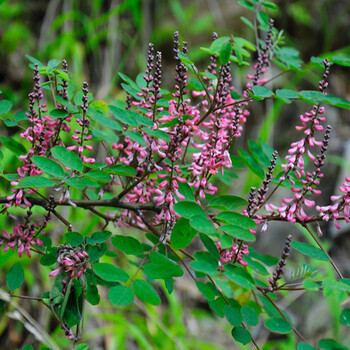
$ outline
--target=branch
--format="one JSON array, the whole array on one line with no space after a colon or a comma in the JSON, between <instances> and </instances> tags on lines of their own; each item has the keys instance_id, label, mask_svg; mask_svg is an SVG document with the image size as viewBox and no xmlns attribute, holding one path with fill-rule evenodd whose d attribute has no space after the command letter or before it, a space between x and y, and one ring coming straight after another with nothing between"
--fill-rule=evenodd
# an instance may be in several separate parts
<instances>
[{"instance_id":1,"label":"branch","mask_svg":"<svg viewBox=\"0 0 350 350\"><path fill-rule=\"evenodd\" d=\"M288 322L288 323L292 328L294 332L302 341L307 342L307 341L303 336L293 325L288 319L274 302L268 295L265 291L259 288L259 289L262 293L269 301L278 312L284 320Z\"/></svg>"},{"instance_id":2,"label":"branch","mask_svg":"<svg viewBox=\"0 0 350 350\"><path fill-rule=\"evenodd\" d=\"M340 271L337 267L334 261L323 247L317 238L313 233L309 227L305 223L301 225L309 232L309 233L319 247L327 256L334 269L340 278L344 278Z\"/></svg>"},{"instance_id":3,"label":"branch","mask_svg":"<svg viewBox=\"0 0 350 350\"><path fill-rule=\"evenodd\" d=\"M77 207L89 209L92 207L105 207L120 208L129 210L133 211L144 210L153 211L157 213L161 211L162 207L156 207L153 203L140 204L136 204L130 203L120 202L114 198L107 200L71 200L69 204L69 202L64 202L60 203L59 201L55 200L54 205L57 206L71 206L71 203L74 203ZM29 197L25 198L33 205L40 206L47 209L49 205L49 201L43 198ZM4 204L11 202L5 197L0 197L0 204Z\"/></svg>"}]
</instances>

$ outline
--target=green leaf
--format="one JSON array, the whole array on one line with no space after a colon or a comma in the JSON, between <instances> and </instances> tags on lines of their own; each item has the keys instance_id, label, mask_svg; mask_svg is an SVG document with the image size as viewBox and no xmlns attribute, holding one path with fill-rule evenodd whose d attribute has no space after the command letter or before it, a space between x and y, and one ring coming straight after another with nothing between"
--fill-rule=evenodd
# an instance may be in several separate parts
<instances>
[{"instance_id":1,"label":"green leaf","mask_svg":"<svg viewBox=\"0 0 350 350\"><path fill-rule=\"evenodd\" d=\"M97 263L93 265L93 270L96 275L102 279L109 282L114 282L118 281L123 282L127 282L129 278L129 276L124 270L113 265L108 263Z\"/></svg>"},{"instance_id":2,"label":"green leaf","mask_svg":"<svg viewBox=\"0 0 350 350\"><path fill-rule=\"evenodd\" d=\"M243 344L244 345L248 344L251 340L251 336L249 332L244 328L242 326L238 326L233 328L231 333L233 338L238 342Z\"/></svg>"},{"instance_id":3,"label":"green leaf","mask_svg":"<svg viewBox=\"0 0 350 350\"><path fill-rule=\"evenodd\" d=\"M279 9L277 5L271 2L262 2L261 4L266 8L276 11L278 11L278 9Z\"/></svg>"},{"instance_id":4,"label":"green leaf","mask_svg":"<svg viewBox=\"0 0 350 350\"><path fill-rule=\"evenodd\" d=\"M40 258L40 264L44 266L50 266L54 264L57 260L57 254L46 254Z\"/></svg>"},{"instance_id":5,"label":"green leaf","mask_svg":"<svg viewBox=\"0 0 350 350\"><path fill-rule=\"evenodd\" d=\"M0 102L0 115L2 115L8 113L11 109L13 105L11 101L7 100L3 100L1 101Z\"/></svg>"},{"instance_id":6,"label":"green leaf","mask_svg":"<svg viewBox=\"0 0 350 350\"><path fill-rule=\"evenodd\" d=\"M72 104L64 99L63 97L59 96L55 96L56 102L57 102L67 109L69 112L74 113L78 112L77 108Z\"/></svg>"},{"instance_id":7,"label":"green leaf","mask_svg":"<svg viewBox=\"0 0 350 350\"><path fill-rule=\"evenodd\" d=\"M324 350L348 350L348 348L344 346L332 339L321 339L318 344L318 348Z\"/></svg>"},{"instance_id":8,"label":"green leaf","mask_svg":"<svg viewBox=\"0 0 350 350\"><path fill-rule=\"evenodd\" d=\"M84 343L80 343L82 344L78 344L75 348L75 350L87 350L89 349L89 345Z\"/></svg>"},{"instance_id":9,"label":"green leaf","mask_svg":"<svg viewBox=\"0 0 350 350\"><path fill-rule=\"evenodd\" d=\"M190 65L194 64L193 61L190 60L184 53L180 52L178 54L179 59L184 63L186 63Z\"/></svg>"},{"instance_id":10,"label":"green leaf","mask_svg":"<svg viewBox=\"0 0 350 350\"><path fill-rule=\"evenodd\" d=\"M225 275L228 279L237 284L243 287L252 289L255 288L255 282L251 275L247 272L244 268L232 265L228 265L224 268L226 268Z\"/></svg>"},{"instance_id":11,"label":"green leaf","mask_svg":"<svg viewBox=\"0 0 350 350\"><path fill-rule=\"evenodd\" d=\"M31 159L34 164L40 169L45 172L55 177L61 178L65 176L65 174L61 166L54 161L48 158L41 156L33 156Z\"/></svg>"},{"instance_id":12,"label":"green leaf","mask_svg":"<svg viewBox=\"0 0 350 350\"><path fill-rule=\"evenodd\" d=\"M224 308L226 305L225 299L220 296L214 300L208 302L210 309L220 317L224 317L225 316L224 312Z\"/></svg>"},{"instance_id":13,"label":"green leaf","mask_svg":"<svg viewBox=\"0 0 350 350\"><path fill-rule=\"evenodd\" d=\"M256 261L253 257L249 255L245 255L243 259L243 260L247 262L249 267L250 268L254 271L258 273L266 276L270 274L264 266L260 262ZM232 246L232 243L231 244Z\"/></svg>"},{"instance_id":14,"label":"green leaf","mask_svg":"<svg viewBox=\"0 0 350 350\"><path fill-rule=\"evenodd\" d=\"M205 283L207 284L197 281L196 282L197 287L204 297L209 301L210 301L214 300L217 294L217 292L214 286L210 283Z\"/></svg>"},{"instance_id":15,"label":"green leaf","mask_svg":"<svg viewBox=\"0 0 350 350\"><path fill-rule=\"evenodd\" d=\"M23 350L34 350L33 346L28 344L29 345L25 345L22 349Z\"/></svg>"},{"instance_id":16,"label":"green leaf","mask_svg":"<svg viewBox=\"0 0 350 350\"><path fill-rule=\"evenodd\" d=\"M93 112L89 111L90 114L94 120L98 122L105 127L110 129L118 131L122 131L123 129L121 125L115 120L104 115L100 113L95 111Z\"/></svg>"},{"instance_id":17,"label":"green leaf","mask_svg":"<svg viewBox=\"0 0 350 350\"><path fill-rule=\"evenodd\" d=\"M252 140L248 140L248 146L251 153L255 159L259 162L266 168L268 168L269 167L271 163L270 159L272 155L272 152L267 156L264 151L261 145L258 143Z\"/></svg>"},{"instance_id":18,"label":"green leaf","mask_svg":"<svg viewBox=\"0 0 350 350\"><path fill-rule=\"evenodd\" d=\"M204 246L213 257L218 260L220 259L220 257L217 246L211 238L205 234L199 233L200 239Z\"/></svg>"},{"instance_id":19,"label":"green leaf","mask_svg":"<svg viewBox=\"0 0 350 350\"><path fill-rule=\"evenodd\" d=\"M112 287L109 291L108 296L113 305L118 306L116 307L121 307L130 305L133 302L134 298L134 294L130 287L119 285L118 286Z\"/></svg>"},{"instance_id":20,"label":"green leaf","mask_svg":"<svg viewBox=\"0 0 350 350\"><path fill-rule=\"evenodd\" d=\"M319 284L315 282L311 279L305 279L303 282L303 286L306 290L313 291L317 291L319 290L321 286Z\"/></svg>"},{"instance_id":21,"label":"green leaf","mask_svg":"<svg viewBox=\"0 0 350 350\"><path fill-rule=\"evenodd\" d=\"M247 167L254 173L262 179L265 177L265 174L263 169L257 160L249 153L243 149L239 149L238 151L240 158Z\"/></svg>"},{"instance_id":22,"label":"green leaf","mask_svg":"<svg viewBox=\"0 0 350 350\"><path fill-rule=\"evenodd\" d=\"M19 188L32 187L37 187L35 188L44 187L51 187L55 185L55 182L52 181L46 178L38 176L32 176L30 177L25 177L20 180L18 186Z\"/></svg>"},{"instance_id":23,"label":"green leaf","mask_svg":"<svg viewBox=\"0 0 350 350\"><path fill-rule=\"evenodd\" d=\"M145 147L147 146L147 143L144 138L140 133L132 131L126 131L125 133L124 131L124 136L129 138L133 141L136 142L141 145Z\"/></svg>"},{"instance_id":24,"label":"green leaf","mask_svg":"<svg viewBox=\"0 0 350 350\"><path fill-rule=\"evenodd\" d=\"M124 252L125 254L130 255L142 255L143 253L143 249L141 243L133 237L121 235L116 235L112 237L112 244L120 250Z\"/></svg>"},{"instance_id":25,"label":"green leaf","mask_svg":"<svg viewBox=\"0 0 350 350\"><path fill-rule=\"evenodd\" d=\"M238 0L237 3L241 5L247 9L251 11L254 11L255 7L254 8L254 3L253 5L250 1L242 0Z\"/></svg>"},{"instance_id":26,"label":"green leaf","mask_svg":"<svg viewBox=\"0 0 350 350\"><path fill-rule=\"evenodd\" d=\"M170 136L165 132L161 130L157 130L145 128L142 130L147 134L151 136L156 137L162 139L167 142L170 142L171 140Z\"/></svg>"},{"instance_id":27,"label":"green leaf","mask_svg":"<svg viewBox=\"0 0 350 350\"><path fill-rule=\"evenodd\" d=\"M172 247L177 250L180 249L187 247L191 242L197 233L190 225L189 220L184 218L180 218L176 223L171 234L170 240L171 242Z\"/></svg>"},{"instance_id":28,"label":"green leaf","mask_svg":"<svg viewBox=\"0 0 350 350\"><path fill-rule=\"evenodd\" d=\"M246 306L241 309L241 313L243 318L243 321L249 326L256 326L258 323L258 315L255 310L251 307L250 306Z\"/></svg>"},{"instance_id":29,"label":"green leaf","mask_svg":"<svg viewBox=\"0 0 350 350\"><path fill-rule=\"evenodd\" d=\"M137 90L141 91L137 84L130 78L124 74L120 72L117 74L129 85L134 89Z\"/></svg>"},{"instance_id":30,"label":"green leaf","mask_svg":"<svg viewBox=\"0 0 350 350\"><path fill-rule=\"evenodd\" d=\"M261 26L265 28L263 29L267 29L269 26L269 18L267 14L266 13L262 11L258 11L257 14L257 18Z\"/></svg>"},{"instance_id":31,"label":"green leaf","mask_svg":"<svg viewBox=\"0 0 350 350\"><path fill-rule=\"evenodd\" d=\"M104 242L109 239L112 234L111 232L107 231L97 231L99 232L95 232L91 235L92 236L87 238L87 243L90 244L99 244Z\"/></svg>"},{"instance_id":32,"label":"green leaf","mask_svg":"<svg viewBox=\"0 0 350 350\"><path fill-rule=\"evenodd\" d=\"M7 127L14 127L18 125L18 123L9 119L5 119L4 122Z\"/></svg>"},{"instance_id":33,"label":"green leaf","mask_svg":"<svg viewBox=\"0 0 350 350\"><path fill-rule=\"evenodd\" d=\"M252 87L252 92L253 90L254 95L260 97L265 98L273 96L273 92L268 89L267 88L263 86L256 85Z\"/></svg>"},{"instance_id":34,"label":"green leaf","mask_svg":"<svg viewBox=\"0 0 350 350\"><path fill-rule=\"evenodd\" d=\"M240 18L242 22L246 24L247 26L253 30L254 30L254 26L252 22L245 17L243 16L240 17Z\"/></svg>"},{"instance_id":35,"label":"green leaf","mask_svg":"<svg viewBox=\"0 0 350 350\"><path fill-rule=\"evenodd\" d=\"M52 148L51 152L53 157L67 167L71 169L75 170L79 172L82 172L83 168L83 164L81 160L78 155L61 146L57 146L53 148Z\"/></svg>"},{"instance_id":36,"label":"green leaf","mask_svg":"<svg viewBox=\"0 0 350 350\"><path fill-rule=\"evenodd\" d=\"M130 113L129 111L118 108L112 105L107 106L112 113L114 117L122 123L125 124L132 126L138 126L138 123L136 118L137 114L136 113Z\"/></svg>"},{"instance_id":37,"label":"green leaf","mask_svg":"<svg viewBox=\"0 0 350 350\"><path fill-rule=\"evenodd\" d=\"M7 274L6 277L6 282L11 292L19 288L22 284L24 280L24 271L22 265L18 263L15 263L11 268Z\"/></svg>"},{"instance_id":38,"label":"green leaf","mask_svg":"<svg viewBox=\"0 0 350 350\"><path fill-rule=\"evenodd\" d=\"M185 218L190 218L193 216L197 215L206 218L206 215L204 211L197 203L188 201L182 201L175 204L174 207L175 212Z\"/></svg>"},{"instance_id":39,"label":"green leaf","mask_svg":"<svg viewBox=\"0 0 350 350\"><path fill-rule=\"evenodd\" d=\"M199 252L197 251L194 255L195 261L192 261L190 265L194 270L205 273L210 275L214 275L218 273L218 262L212 255L207 252Z\"/></svg>"},{"instance_id":40,"label":"green leaf","mask_svg":"<svg viewBox=\"0 0 350 350\"><path fill-rule=\"evenodd\" d=\"M2 144L12 152L19 156L19 155L23 155L27 153L27 152L24 146L20 143L16 141L12 138L7 138L9 137L2 136L1 139Z\"/></svg>"},{"instance_id":41,"label":"green leaf","mask_svg":"<svg viewBox=\"0 0 350 350\"><path fill-rule=\"evenodd\" d=\"M217 197L216 197L209 203L209 207L224 210L233 210L241 208L247 206L247 201L239 197L231 195L222 195Z\"/></svg>"},{"instance_id":42,"label":"green leaf","mask_svg":"<svg viewBox=\"0 0 350 350\"><path fill-rule=\"evenodd\" d=\"M298 99L299 97L299 93L296 91L288 89L278 89L276 92L276 96L277 96L283 99L288 100L288 103L291 102L289 99Z\"/></svg>"},{"instance_id":43,"label":"green leaf","mask_svg":"<svg viewBox=\"0 0 350 350\"><path fill-rule=\"evenodd\" d=\"M226 65L229 61L232 49L232 46L230 42L225 42L221 47L220 52L220 56L219 54L220 61L222 65Z\"/></svg>"},{"instance_id":44,"label":"green leaf","mask_svg":"<svg viewBox=\"0 0 350 350\"><path fill-rule=\"evenodd\" d=\"M224 312L226 317L230 324L234 326L238 326L241 325L243 318L242 320L242 316L239 310L236 309L230 305L226 305L224 308Z\"/></svg>"},{"instance_id":45,"label":"green leaf","mask_svg":"<svg viewBox=\"0 0 350 350\"><path fill-rule=\"evenodd\" d=\"M284 319L280 317L274 317L265 321L265 327L271 331L272 332L284 334L288 333L292 331L292 328L288 322Z\"/></svg>"},{"instance_id":46,"label":"green leaf","mask_svg":"<svg viewBox=\"0 0 350 350\"><path fill-rule=\"evenodd\" d=\"M326 253L324 253L321 249L309 244L300 242L293 241L291 244L292 247L297 250L301 253L312 258L325 261L329 261L329 259Z\"/></svg>"},{"instance_id":47,"label":"green leaf","mask_svg":"<svg viewBox=\"0 0 350 350\"><path fill-rule=\"evenodd\" d=\"M147 276L154 279L165 279L169 277L179 277L183 275L183 271L180 266L176 264L163 255L157 252L153 252L150 254L151 262L143 266L143 269Z\"/></svg>"},{"instance_id":48,"label":"green leaf","mask_svg":"<svg viewBox=\"0 0 350 350\"><path fill-rule=\"evenodd\" d=\"M128 177L136 176L137 174L137 170L130 166L123 164L116 164L116 165L109 167L111 168L106 169L107 172L112 174L124 176L130 176Z\"/></svg>"},{"instance_id":49,"label":"green leaf","mask_svg":"<svg viewBox=\"0 0 350 350\"><path fill-rule=\"evenodd\" d=\"M186 183L184 183L178 182L178 187L179 185L178 191L184 196L187 201L194 201L195 199L193 192L193 189Z\"/></svg>"},{"instance_id":50,"label":"green leaf","mask_svg":"<svg viewBox=\"0 0 350 350\"><path fill-rule=\"evenodd\" d=\"M85 297L88 302L92 305L98 305L100 301L100 297L99 295L97 286L93 283L87 283L86 288L86 292Z\"/></svg>"},{"instance_id":51,"label":"green leaf","mask_svg":"<svg viewBox=\"0 0 350 350\"><path fill-rule=\"evenodd\" d=\"M298 344L297 349L298 350L317 350L317 349L308 344L304 342L302 342Z\"/></svg>"},{"instance_id":52,"label":"green leaf","mask_svg":"<svg viewBox=\"0 0 350 350\"><path fill-rule=\"evenodd\" d=\"M83 175L85 176L102 183L108 183L112 181L112 179L110 175L106 174L106 172L99 170L93 170Z\"/></svg>"},{"instance_id":53,"label":"green leaf","mask_svg":"<svg viewBox=\"0 0 350 350\"><path fill-rule=\"evenodd\" d=\"M253 234L249 231L248 230L236 225L224 225L220 227L224 232L231 236L231 237L250 242L254 242L256 239L254 234Z\"/></svg>"},{"instance_id":54,"label":"green leaf","mask_svg":"<svg viewBox=\"0 0 350 350\"><path fill-rule=\"evenodd\" d=\"M173 292L174 286L174 282L173 278L169 277L171 278L167 278L163 281L165 282L165 286L169 294L171 294Z\"/></svg>"},{"instance_id":55,"label":"green leaf","mask_svg":"<svg viewBox=\"0 0 350 350\"><path fill-rule=\"evenodd\" d=\"M206 234L215 234L216 232L216 230L212 223L206 217L198 215L193 215L195 216L191 216L190 220L190 224L192 228L199 232Z\"/></svg>"},{"instance_id":56,"label":"green leaf","mask_svg":"<svg viewBox=\"0 0 350 350\"><path fill-rule=\"evenodd\" d=\"M300 98L307 102L311 104L315 104L320 103L324 95L319 91L309 90L305 90L300 92L299 93Z\"/></svg>"},{"instance_id":57,"label":"green leaf","mask_svg":"<svg viewBox=\"0 0 350 350\"><path fill-rule=\"evenodd\" d=\"M70 113L67 111L63 109L55 109L51 110L49 114L50 114L51 117L55 119L66 118Z\"/></svg>"},{"instance_id":58,"label":"green leaf","mask_svg":"<svg viewBox=\"0 0 350 350\"><path fill-rule=\"evenodd\" d=\"M342 310L342 311L340 315L340 322L344 325L350 327L350 309L346 309Z\"/></svg>"},{"instance_id":59,"label":"green leaf","mask_svg":"<svg viewBox=\"0 0 350 350\"><path fill-rule=\"evenodd\" d=\"M339 97L330 95L323 95L320 99L321 103L322 102L339 108L350 109L350 103L349 101Z\"/></svg>"},{"instance_id":60,"label":"green leaf","mask_svg":"<svg viewBox=\"0 0 350 350\"><path fill-rule=\"evenodd\" d=\"M220 221L225 223L234 225L247 229L254 229L258 226L257 225L253 220L241 214L235 212L227 211L223 211L216 215L215 218L216 219Z\"/></svg>"},{"instance_id":61,"label":"green leaf","mask_svg":"<svg viewBox=\"0 0 350 350\"><path fill-rule=\"evenodd\" d=\"M84 237L78 232L69 232L63 237L65 237L65 241L68 245L69 244L74 247L74 246L78 246L82 244L84 240Z\"/></svg>"},{"instance_id":62,"label":"green leaf","mask_svg":"<svg viewBox=\"0 0 350 350\"><path fill-rule=\"evenodd\" d=\"M100 187L100 185L94 181L93 181L86 177L81 177L76 176L72 177L63 179L64 182L70 186L72 186L80 190L84 190L87 187Z\"/></svg>"},{"instance_id":63,"label":"green leaf","mask_svg":"<svg viewBox=\"0 0 350 350\"><path fill-rule=\"evenodd\" d=\"M336 56L332 56L332 59L333 63L344 66L349 67L350 67L350 57L346 57L340 56L334 55Z\"/></svg>"},{"instance_id":64,"label":"green leaf","mask_svg":"<svg viewBox=\"0 0 350 350\"><path fill-rule=\"evenodd\" d=\"M216 80L217 78L217 76L211 73L205 72L200 72L200 75L212 80Z\"/></svg>"},{"instance_id":65,"label":"green leaf","mask_svg":"<svg viewBox=\"0 0 350 350\"><path fill-rule=\"evenodd\" d=\"M141 301L154 305L159 305L161 302L161 300L155 289L150 284L143 280L135 280L133 284L133 289L135 294Z\"/></svg>"}]
</instances>

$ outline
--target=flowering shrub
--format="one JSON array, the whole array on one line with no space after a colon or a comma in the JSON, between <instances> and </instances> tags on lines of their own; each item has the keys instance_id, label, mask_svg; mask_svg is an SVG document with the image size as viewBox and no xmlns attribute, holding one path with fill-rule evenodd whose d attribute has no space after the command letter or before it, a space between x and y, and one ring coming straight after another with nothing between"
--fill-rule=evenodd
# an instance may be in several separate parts
<instances>
[{"instance_id":1,"label":"flowering shrub","mask_svg":"<svg viewBox=\"0 0 350 350\"><path fill-rule=\"evenodd\" d=\"M202 73L189 58L187 43L180 44L178 32L174 34L175 88L173 93L162 89L162 55L149 45L146 71L134 81L120 73L127 96L126 102L117 101L109 105L103 101L94 100L87 82L83 83L82 91L74 92L66 61L52 60L46 66L30 56L34 87L29 96L28 112L15 114L14 119L4 120L7 126L20 128L19 137L2 137L2 145L16 156L15 165L3 157L2 177L9 182L7 195L0 198L3 216L14 229L1 231L0 247L5 252L11 249L21 258L24 252L30 259L34 254L41 256L40 264L51 268L51 289L43 293L40 300L50 310L68 338L75 344L83 337L84 304L98 305L106 287L109 300L116 308L130 305L136 297L147 304L160 305L160 298L154 285L163 280L169 293L173 292L173 282L187 271L215 314L226 318L232 327L232 336L237 343L247 344L251 342L259 350L259 334L253 328L262 323L271 333L296 333L299 349L314 349L296 328L287 313L277 305L282 291L304 290L323 291L324 296L331 298L336 291L338 304L346 298L350 290L350 280L344 277L320 241L322 234L319 222L330 221L339 229L339 221L349 222L350 178L346 178L339 190L342 194L332 196L328 205L322 205L316 198L321 194L323 171L331 130L327 122L327 105L350 109L349 101L327 94L328 77L333 63L349 66L349 59L345 57L312 58L310 65L324 70L317 90L300 92L286 89L270 90L267 74L272 62L283 71L302 71L304 65L292 49L282 47L282 35L263 11L257 11L257 25L244 18L246 24L265 33L256 45L241 37L215 37L210 47L203 49L211 56L208 66ZM288 103L301 99L313 106L298 118L295 137L283 161L275 150L262 141L249 141L250 152L234 147L241 137L253 103L270 99ZM289 234L280 258L259 254L249 245L261 234L268 234L268 225L273 220L301 225L309 243L298 242ZM232 195L220 194L220 181L224 175L233 175L234 169L242 165L255 174L261 183L260 188L252 188L247 199ZM283 275L291 248L312 259L302 275L292 281ZM237 91L232 84L231 71L247 64L252 52L257 59L242 91ZM18 261L7 274L6 280L11 293L22 285L24 278L22 265ZM313 259L327 261L333 266L336 276L331 282L312 268ZM85 223L75 222L74 213L78 210L86 210L86 222L93 219L99 231L79 233ZM129 256L135 256L128 267L117 266L115 248ZM322 349L346 349L335 340L321 339L317 346ZM197 236L205 249L196 251L193 255L186 249ZM350 325L350 309L343 308L339 321L346 326ZM283 186L290 192L279 204L273 195ZM11 105L7 100L0 102L0 113L10 111ZM52 222L60 236L53 235ZM130 274L136 261L135 273ZM144 236L151 244L144 244Z\"/></svg>"}]
</instances>

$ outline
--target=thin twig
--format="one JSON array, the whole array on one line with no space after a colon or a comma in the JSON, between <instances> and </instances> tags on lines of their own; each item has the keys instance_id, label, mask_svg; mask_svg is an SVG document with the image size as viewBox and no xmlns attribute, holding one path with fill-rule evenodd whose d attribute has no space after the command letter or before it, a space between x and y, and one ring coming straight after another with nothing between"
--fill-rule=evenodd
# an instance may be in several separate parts
<instances>
[{"instance_id":1,"label":"thin twig","mask_svg":"<svg viewBox=\"0 0 350 350\"><path fill-rule=\"evenodd\" d=\"M328 257L331 264L336 272L340 278L344 278L342 274L336 265L334 261L330 256L326 250L323 247L317 238L313 233L310 228L309 228L307 224L301 224L309 233L319 247L327 256Z\"/></svg>"},{"instance_id":2,"label":"thin twig","mask_svg":"<svg viewBox=\"0 0 350 350\"><path fill-rule=\"evenodd\" d=\"M269 296L263 289L259 289L262 293L269 301L271 304L278 312L284 320L288 322L288 323L292 328L294 332L302 341L307 342L307 341L303 336L293 325L288 319L274 302Z\"/></svg>"}]
</instances>

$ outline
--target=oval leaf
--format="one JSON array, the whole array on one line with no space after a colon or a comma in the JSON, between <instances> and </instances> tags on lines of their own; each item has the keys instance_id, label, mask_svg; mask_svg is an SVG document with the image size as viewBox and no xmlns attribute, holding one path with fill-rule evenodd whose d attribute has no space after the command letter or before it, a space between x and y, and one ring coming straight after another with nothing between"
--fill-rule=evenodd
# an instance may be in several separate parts
<instances>
[{"instance_id":1,"label":"oval leaf","mask_svg":"<svg viewBox=\"0 0 350 350\"><path fill-rule=\"evenodd\" d=\"M301 253L312 258L325 261L328 261L329 259L326 253L321 250L321 249L309 244L300 242L293 241L291 244L292 247L297 250Z\"/></svg>"},{"instance_id":2,"label":"oval leaf","mask_svg":"<svg viewBox=\"0 0 350 350\"><path fill-rule=\"evenodd\" d=\"M271 331L272 332L279 333L283 334L288 333L292 331L292 329L289 323L284 319L280 317L274 317L265 321L265 327Z\"/></svg>"},{"instance_id":3,"label":"oval leaf","mask_svg":"<svg viewBox=\"0 0 350 350\"><path fill-rule=\"evenodd\" d=\"M55 159L59 161L64 165L69 168L75 170L79 172L82 172L83 168L83 164L81 160L78 155L71 151L61 146L57 146L53 148L52 149L52 154Z\"/></svg>"},{"instance_id":4,"label":"oval leaf","mask_svg":"<svg viewBox=\"0 0 350 350\"><path fill-rule=\"evenodd\" d=\"M6 282L10 290L13 291L21 286L24 280L24 271L22 265L18 263L17 263L12 266L12 267L7 274L6 278Z\"/></svg>"},{"instance_id":5,"label":"oval leaf","mask_svg":"<svg viewBox=\"0 0 350 350\"><path fill-rule=\"evenodd\" d=\"M33 156L31 159L34 164L40 169L45 172L53 176L58 177L60 178L65 176L65 174L61 166L54 161L48 158L40 156Z\"/></svg>"},{"instance_id":6,"label":"oval leaf","mask_svg":"<svg viewBox=\"0 0 350 350\"><path fill-rule=\"evenodd\" d=\"M82 244L84 240L84 237L78 232L67 232L69 233L65 234L65 239L66 243L71 245L72 246L77 246Z\"/></svg>"},{"instance_id":7,"label":"oval leaf","mask_svg":"<svg viewBox=\"0 0 350 350\"><path fill-rule=\"evenodd\" d=\"M117 285L119 286L112 287L109 291L108 296L113 305L120 307L126 306L131 304L134 300L134 296L133 291L129 287L121 285Z\"/></svg>"},{"instance_id":8,"label":"oval leaf","mask_svg":"<svg viewBox=\"0 0 350 350\"><path fill-rule=\"evenodd\" d=\"M133 289L135 294L141 301L154 305L159 305L161 301L161 300L155 289L150 284L145 281L141 280L135 280L133 284Z\"/></svg>"},{"instance_id":9,"label":"oval leaf","mask_svg":"<svg viewBox=\"0 0 350 350\"><path fill-rule=\"evenodd\" d=\"M174 207L175 212L176 212L183 217L188 219L196 215L201 216L206 218L206 215L204 211L197 203L188 201L183 201L175 204Z\"/></svg>"},{"instance_id":10,"label":"oval leaf","mask_svg":"<svg viewBox=\"0 0 350 350\"><path fill-rule=\"evenodd\" d=\"M240 326L233 328L231 333L233 338L238 342L243 344L244 345L248 344L251 340L251 336L249 332L244 328Z\"/></svg>"},{"instance_id":11,"label":"oval leaf","mask_svg":"<svg viewBox=\"0 0 350 350\"><path fill-rule=\"evenodd\" d=\"M242 240L250 242L252 242L256 240L255 236L248 230L236 225L224 225L220 227L223 231L232 237Z\"/></svg>"},{"instance_id":12,"label":"oval leaf","mask_svg":"<svg viewBox=\"0 0 350 350\"><path fill-rule=\"evenodd\" d=\"M87 240L88 243L91 244L99 244L104 242L108 239L109 239L112 234L111 232L107 231L97 231L99 232L94 232Z\"/></svg>"},{"instance_id":13,"label":"oval leaf","mask_svg":"<svg viewBox=\"0 0 350 350\"><path fill-rule=\"evenodd\" d=\"M28 177L22 178L19 182L18 186L19 188L30 187L37 187L35 188L42 187L51 187L55 185L55 182L52 181L46 178L37 176L31 176L33 177Z\"/></svg>"},{"instance_id":14,"label":"oval leaf","mask_svg":"<svg viewBox=\"0 0 350 350\"><path fill-rule=\"evenodd\" d=\"M143 254L143 249L141 244L139 241L132 237L120 235L117 235L112 237L112 244L120 250L124 252L125 254L130 255L139 255Z\"/></svg>"},{"instance_id":15,"label":"oval leaf","mask_svg":"<svg viewBox=\"0 0 350 350\"><path fill-rule=\"evenodd\" d=\"M98 263L93 266L93 269L94 273L102 279L109 282L114 282L118 281L125 282L129 279L129 275L123 270L111 264L105 263Z\"/></svg>"}]
</instances>

